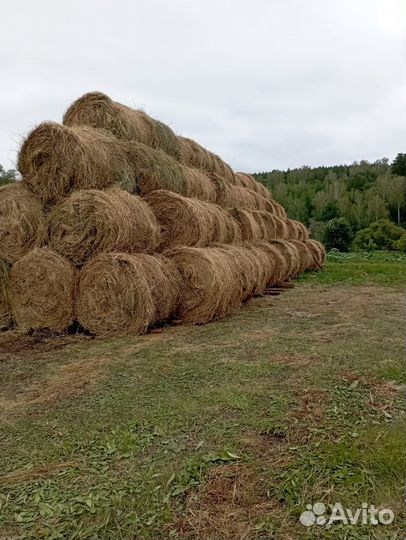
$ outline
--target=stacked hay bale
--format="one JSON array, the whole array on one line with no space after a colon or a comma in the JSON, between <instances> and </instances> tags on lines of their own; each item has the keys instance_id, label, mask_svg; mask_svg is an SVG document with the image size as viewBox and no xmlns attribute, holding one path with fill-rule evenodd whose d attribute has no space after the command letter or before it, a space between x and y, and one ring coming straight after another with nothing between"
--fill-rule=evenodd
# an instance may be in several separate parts
<instances>
[{"instance_id":1,"label":"stacked hay bale","mask_svg":"<svg viewBox=\"0 0 406 540\"><path fill-rule=\"evenodd\" d=\"M81 97L69 107L61 124L46 121L31 132L21 147L18 164L23 181L0 188L0 330L15 325L24 331L64 332L74 323L97 335L144 333L152 326L174 318L187 322L202 323L227 315L253 296L263 293L266 288L293 278L305 270L321 268L325 256L324 247L310 238L305 225L288 218L283 207L274 200L267 189L248 174L235 172L220 158L190 139L176 136L169 127L140 111L115 102L102 93L92 92Z\"/></svg>"}]
</instances>

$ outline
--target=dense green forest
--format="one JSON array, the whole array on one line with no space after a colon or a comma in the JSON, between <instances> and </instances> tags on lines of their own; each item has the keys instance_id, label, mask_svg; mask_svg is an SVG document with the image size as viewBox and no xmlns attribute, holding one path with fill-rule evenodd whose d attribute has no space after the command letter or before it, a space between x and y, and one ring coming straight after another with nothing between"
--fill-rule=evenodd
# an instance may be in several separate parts
<instances>
[{"instance_id":1,"label":"dense green forest","mask_svg":"<svg viewBox=\"0 0 406 540\"><path fill-rule=\"evenodd\" d=\"M289 217L302 221L310 228L313 237L325 242L327 246L345 250L352 248L369 249L404 249L406 216L405 199L406 154L398 154L394 161L390 164L388 159L384 158L371 163L366 160L347 165L311 167L305 166L301 168L258 173L254 176L270 189L275 199L287 209ZM336 245L331 229L337 230L338 237L344 236L344 242ZM376 236L391 236L387 242Z\"/></svg>"}]
</instances>

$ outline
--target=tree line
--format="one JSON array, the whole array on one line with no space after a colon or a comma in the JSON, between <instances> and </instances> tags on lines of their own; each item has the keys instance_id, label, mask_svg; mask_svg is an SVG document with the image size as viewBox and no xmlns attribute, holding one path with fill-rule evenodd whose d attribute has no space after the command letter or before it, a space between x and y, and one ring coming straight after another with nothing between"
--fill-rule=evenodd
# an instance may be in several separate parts
<instances>
[{"instance_id":1,"label":"tree line","mask_svg":"<svg viewBox=\"0 0 406 540\"><path fill-rule=\"evenodd\" d=\"M257 173L254 176L271 190L275 199L287 209L289 217L304 222L309 228L313 237L326 243L328 248L335 247L342 250L355 249L404 249L406 216L405 198L406 154L399 153L391 164L387 158L379 159L372 163L365 160L346 165L312 167L304 166L300 168ZM388 241L383 241L382 236L389 235ZM339 241L335 242L335 231Z\"/></svg>"}]
</instances>

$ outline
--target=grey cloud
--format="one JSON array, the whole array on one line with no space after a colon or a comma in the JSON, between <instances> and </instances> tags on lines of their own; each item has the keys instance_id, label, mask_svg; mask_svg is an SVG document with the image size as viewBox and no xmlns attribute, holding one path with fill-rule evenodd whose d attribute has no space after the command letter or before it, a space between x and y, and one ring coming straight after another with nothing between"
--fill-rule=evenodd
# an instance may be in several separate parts
<instances>
[{"instance_id":1,"label":"grey cloud","mask_svg":"<svg viewBox=\"0 0 406 540\"><path fill-rule=\"evenodd\" d=\"M198 1L182 0L98 0L54 2L50 0L7 0L1 4L3 20L0 51L1 84L0 163L7 167L14 165L20 138L42 120L60 120L68 104L84 92L98 89L129 105L142 107L150 114L169 124L178 133L192 137L223 157L236 169L253 171L309 165L342 163L364 158L372 160L386 155L391 158L402 149L405 128L403 43L405 8L403 0L307 0Z\"/></svg>"}]
</instances>

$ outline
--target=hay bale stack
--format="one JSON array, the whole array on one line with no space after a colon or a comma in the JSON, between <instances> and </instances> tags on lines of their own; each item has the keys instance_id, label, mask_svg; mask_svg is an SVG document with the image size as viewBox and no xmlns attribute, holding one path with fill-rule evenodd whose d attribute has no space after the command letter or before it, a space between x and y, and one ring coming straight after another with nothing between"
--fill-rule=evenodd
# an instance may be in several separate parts
<instances>
[{"instance_id":1,"label":"hay bale stack","mask_svg":"<svg viewBox=\"0 0 406 540\"><path fill-rule=\"evenodd\" d=\"M313 264L307 269L312 270L320 270L324 263L326 255L325 248L321 243L316 240L312 239L305 239L304 244L308 247L312 254L313 258Z\"/></svg>"},{"instance_id":2,"label":"hay bale stack","mask_svg":"<svg viewBox=\"0 0 406 540\"><path fill-rule=\"evenodd\" d=\"M223 208L227 209L236 207L238 208L252 210L269 210L270 207L267 200L258 193L241 186L237 186L229 184L223 178L213 173L209 175L216 188L216 203Z\"/></svg>"},{"instance_id":3,"label":"hay bale stack","mask_svg":"<svg viewBox=\"0 0 406 540\"><path fill-rule=\"evenodd\" d=\"M131 174L127 179L126 183L122 182L121 187L133 193L143 196L153 191L161 189L165 189L182 194L186 194L188 190L188 185L184 169L181 164L161 150L152 148L144 144L135 142L125 144L127 158L131 169Z\"/></svg>"},{"instance_id":4,"label":"hay bale stack","mask_svg":"<svg viewBox=\"0 0 406 540\"><path fill-rule=\"evenodd\" d=\"M191 139L179 136L178 139L180 146L180 151L181 161L185 164L205 171L208 173L213 173L221 177L226 181L233 184L236 182L234 173L229 165L224 162L220 157L207 150L193 140Z\"/></svg>"},{"instance_id":5,"label":"hay bale stack","mask_svg":"<svg viewBox=\"0 0 406 540\"><path fill-rule=\"evenodd\" d=\"M287 227L288 233L288 239L294 239L298 240L303 241L309 237L309 233L305 225L300 222L296 220L286 218L285 223Z\"/></svg>"},{"instance_id":6,"label":"hay bale stack","mask_svg":"<svg viewBox=\"0 0 406 540\"><path fill-rule=\"evenodd\" d=\"M48 330L59 333L65 331L74 320L74 295L76 272L73 266L65 259L47 247L33 249L13 265L10 276L10 302L14 320L23 331Z\"/></svg>"},{"instance_id":7,"label":"hay bale stack","mask_svg":"<svg viewBox=\"0 0 406 540\"><path fill-rule=\"evenodd\" d=\"M181 277L173 261L162 255L151 255L138 253L132 256L141 264L152 298L155 310L153 318L153 323L155 324L163 322L169 319L177 310L179 306L182 283Z\"/></svg>"},{"instance_id":8,"label":"hay bale stack","mask_svg":"<svg viewBox=\"0 0 406 540\"><path fill-rule=\"evenodd\" d=\"M241 237L243 241L253 241L260 240L264 239L264 224L259 216L254 216L254 211L247 210L235 208L229 211L238 224L241 232Z\"/></svg>"},{"instance_id":9,"label":"hay bale stack","mask_svg":"<svg viewBox=\"0 0 406 540\"><path fill-rule=\"evenodd\" d=\"M191 167L183 165L182 167L186 183L186 197L195 198L204 201L213 203L217 203L217 196L216 183L207 175L201 170Z\"/></svg>"},{"instance_id":10,"label":"hay bale stack","mask_svg":"<svg viewBox=\"0 0 406 540\"><path fill-rule=\"evenodd\" d=\"M230 260L223 251L217 248L176 247L164 253L173 260L179 271L183 282L183 287L178 315L182 321L190 323L201 324L225 316L238 306L243 293L236 278L235 268L230 264Z\"/></svg>"},{"instance_id":11,"label":"hay bale stack","mask_svg":"<svg viewBox=\"0 0 406 540\"><path fill-rule=\"evenodd\" d=\"M237 273L236 279L239 285L236 289L241 295L238 301L245 301L253 297L256 289L256 284L258 273L258 264L255 259L254 254L250 250L243 246L224 244L214 244L212 247L216 248L225 253L228 257L229 262L232 267Z\"/></svg>"},{"instance_id":12,"label":"hay bale stack","mask_svg":"<svg viewBox=\"0 0 406 540\"><path fill-rule=\"evenodd\" d=\"M56 206L47 217L46 230L49 247L77 265L82 264L92 256L103 251L150 252L154 250L160 242L159 227L154 215L144 200L116 187L105 191L97 190L83 190L77 191Z\"/></svg>"},{"instance_id":13,"label":"hay bale stack","mask_svg":"<svg viewBox=\"0 0 406 540\"><path fill-rule=\"evenodd\" d=\"M305 225L297 220L291 219L290 221L292 225L294 230L294 234L293 238L297 240L303 241L309 238L309 232Z\"/></svg>"},{"instance_id":14,"label":"hay bale stack","mask_svg":"<svg viewBox=\"0 0 406 540\"><path fill-rule=\"evenodd\" d=\"M27 252L35 247L39 247L42 241L43 228L44 224L44 214L41 200L34 194L24 187L21 182L16 182L0 187L0 259L13 263L26 254Z\"/></svg>"},{"instance_id":15,"label":"hay bale stack","mask_svg":"<svg viewBox=\"0 0 406 540\"><path fill-rule=\"evenodd\" d=\"M235 174L236 184L244 187L261 195L266 199L270 200L272 197L271 193L268 188L261 183L255 180L253 176L247 173L237 172Z\"/></svg>"},{"instance_id":16,"label":"hay bale stack","mask_svg":"<svg viewBox=\"0 0 406 540\"><path fill-rule=\"evenodd\" d=\"M269 268L268 285L277 285L289 279L289 262L286 256L285 251L280 248L277 244L264 241L259 241L254 244L263 251L267 256L270 262L268 262Z\"/></svg>"},{"instance_id":17,"label":"hay bale stack","mask_svg":"<svg viewBox=\"0 0 406 540\"><path fill-rule=\"evenodd\" d=\"M267 211L256 210L251 212L253 217L257 222L262 232L262 238L268 241L277 237L276 231L277 227L276 222L273 215Z\"/></svg>"},{"instance_id":18,"label":"hay bale stack","mask_svg":"<svg viewBox=\"0 0 406 540\"><path fill-rule=\"evenodd\" d=\"M51 122L41 124L28 135L21 148L18 159L18 169L23 176L23 184L39 196L45 204L54 204L76 189L102 189L118 182L128 182L131 173L124 147L112 136L104 132L85 126L69 127Z\"/></svg>"},{"instance_id":19,"label":"hay bale stack","mask_svg":"<svg viewBox=\"0 0 406 540\"><path fill-rule=\"evenodd\" d=\"M11 308L9 300L10 286L10 267L9 263L4 260L0 260L0 330L7 329L10 325L12 321Z\"/></svg>"},{"instance_id":20,"label":"hay bale stack","mask_svg":"<svg viewBox=\"0 0 406 540\"><path fill-rule=\"evenodd\" d=\"M287 239L289 234L288 227L286 223L286 218L279 217L274 215L273 218L275 226L275 234L276 238L283 239Z\"/></svg>"},{"instance_id":21,"label":"hay bale stack","mask_svg":"<svg viewBox=\"0 0 406 540\"><path fill-rule=\"evenodd\" d=\"M98 335L114 335L137 334L145 333L148 327L153 323L157 312L148 283L144 267L136 256L122 253L101 253L93 258L83 267L78 280L76 303L76 313L78 321L89 331Z\"/></svg>"},{"instance_id":22,"label":"hay bale stack","mask_svg":"<svg viewBox=\"0 0 406 540\"><path fill-rule=\"evenodd\" d=\"M276 239L269 242L269 243L280 251L285 260L285 275L283 281L291 279L297 276L300 271L301 265L301 255L297 248L289 241L280 239Z\"/></svg>"},{"instance_id":23,"label":"hay bale stack","mask_svg":"<svg viewBox=\"0 0 406 540\"><path fill-rule=\"evenodd\" d=\"M106 95L100 92L90 92L77 99L68 109L63 118L63 123L68 126L89 126L107 131L119 139L126 141L138 141L154 148L160 149L176 159L180 159L180 145L177 137L169 127L161 122L151 118L143 111L134 109L114 101Z\"/></svg>"},{"instance_id":24,"label":"hay bale stack","mask_svg":"<svg viewBox=\"0 0 406 540\"><path fill-rule=\"evenodd\" d=\"M176 245L202 247L207 246L214 242L230 242L238 240L237 234L238 230L230 216L220 208L215 205L194 199L185 197L175 193L163 190L159 190L151 193L144 198L152 209L161 228L161 238L160 249L167 249Z\"/></svg>"},{"instance_id":25,"label":"hay bale stack","mask_svg":"<svg viewBox=\"0 0 406 540\"><path fill-rule=\"evenodd\" d=\"M314 260L312 252L308 246L304 242L294 239L289 239L289 243L296 247L299 254L300 266L299 266L297 274L301 273L310 268L314 265Z\"/></svg>"}]
</instances>

